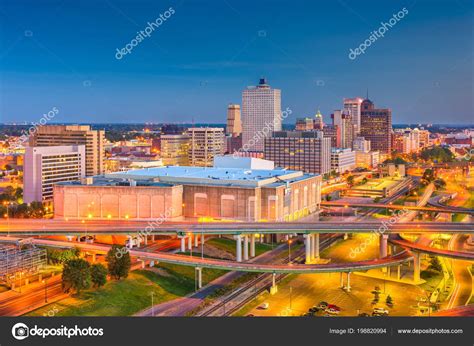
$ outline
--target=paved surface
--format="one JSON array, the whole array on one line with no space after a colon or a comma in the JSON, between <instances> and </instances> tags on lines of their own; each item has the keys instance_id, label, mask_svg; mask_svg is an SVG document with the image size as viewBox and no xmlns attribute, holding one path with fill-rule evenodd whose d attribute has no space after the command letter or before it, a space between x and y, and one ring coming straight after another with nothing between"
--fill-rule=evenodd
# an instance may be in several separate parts
<instances>
[{"instance_id":1,"label":"paved surface","mask_svg":"<svg viewBox=\"0 0 474 346\"><path fill-rule=\"evenodd\" d=\"M351 222L337 221L295 222L213 222L205 223L183 222L166 222L146 234L167 234L171 235L180 234L184 235L188 232L217 235L222 234L245 234L266 233L273 234L278 233L282 234L293 233L339 233L343 232L358 233L368 233L380 227L380 221L369 221ZM144 229L147 224L142 222L92 221L85 226L79 222L70 222L54 220L16 220L9 225L5 224L0 225L0 234L31 235L65 235L118 234L131 235ZM413 232L418 233L474 233L474 223L434 222L408 222L401 221L391 226L387 233Z\"/></svg>"},{"instance_id":2,"label":"paved surface","mask_svg":"<svg viewBox=\"0 0 474 346\"><path fill-rule=\"evenodd\" d=\"M320 205L325 206L351 207L384 209L407 210L434 212L447 213L445 212L462 213L467 214L474 215L474 210L472 209L463 208L446 206L439 204L434 207L408 206L391 204L373 203L362 203L340 202L336 201L334 202L330 202L322 201ZM433 204L430 201L429 204ZM435 198L440 197L439 195Z\"/></svg>"}]
</instances>

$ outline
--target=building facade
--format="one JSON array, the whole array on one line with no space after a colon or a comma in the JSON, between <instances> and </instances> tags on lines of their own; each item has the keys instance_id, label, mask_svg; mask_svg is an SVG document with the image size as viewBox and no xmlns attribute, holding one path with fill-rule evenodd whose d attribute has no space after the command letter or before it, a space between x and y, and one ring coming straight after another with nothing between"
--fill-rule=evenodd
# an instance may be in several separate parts
<instances>
[{"instance_id":1,"label":"building facade","mask_svg":"<svg viewBox=\"0 0 474 346\"><path fill-rule=\"evenodd\" d=\"M188 135L178 134L162 134L160 142L161 142L161 156L163 165L168 166L185 166L189 165L189 155L190 139Z\"/></svg>"},{"instance_id":2,"label":"building facade","mask_svg":"<svg viewBox=\"0 0 474 346\"><path fill-rule=\"evenodd\" d=\"M339 130L339 135L337 139L338 142L336 143L338 148L352 148L354 137L355 139L356 126L353 122L351 115L340 110L336 110L331 116L333 123Z\"/></svg>"},{"instance_id":3,"label":"building facade","mask_svg":"<svg viewBox=\"0 0 474 346\"><path fill-rule=\"evenodd\" d=\"M272 137L265 139L264 157L268 160L274 161L277 166L295 170L300 170L304 172L322 175L329 172L331 167L331 140L325 137L321 131L281 131L273 133Z\"/></svg>"},{"instance_id":4,"label":"building facade","mask_svg":"<svg viewBox=\"0 0 474 346\"><path fill-rule=\"evenodd\" d=\"M71 181L77 181L85 176L85 166L86 149L84 145L74 145L70 146L27 147L25 153L24 176L24 203L30 203L35 201L46 203L52 202L53 198L53 185L57 183Z\"/></svg>"},{"instance_id":5,"label":"building facade","mask_svg":"<svg viewBox=\"0 0 474 346\"><path fill-rule=\"evenodd\" d=\"M223 128L214 128L208 127L200 128L194 127L196 128L189 128L187 133L190 140L189 153L189 164L192 166L209 167L213 165L214 157L218 155L223 155L225 151L224 132Z\"/></svg>"},{"instance_id":6,"label":"building facade","mask_svg":"<svg viewBox=\"0 0 474 346\"><path fill-rule=\"evenodd\" d=\"M225 160L216 167L165 167L108 174L104 177L95 177L88 182L76 183L64 183L56 185L54 191L55 217L75 219L111 219L115 220L136 219L153 219L160 218L164 220L205 218L250 221L292 221L318 211L320 207L322 178L318 175L306 174L302 172L270 168L265 162L261 163L252 158L245 158L244 164L231 157L231 160Z\"/></svg>"},{"instance_id":7,"label":"building facade","mask_svg":"<svg viewBox=\"0 0 474 346\"><path fill-rule=\"evenodd\" d=\"M269 135L274 131L281 131L282 118L281 105L281 91L278 89L274 89L269 86L263 77L257 87L250 87L243 91L242 96L242 143L246 151L252 151L263 152L264 148L264 138Z\"/></svg>"},{"instance_id":8,"label":"building facade","mask_svg":"<svg viewBox=\"0 0 474 346\"><path fill-rule=\"evenodd\" d=\"M85 161L85 173L88 177L105 173L105 131L101 130L92 130L89 125L46 125L37 127L37 131L30 137L29 142L31 147L57 146L78 145L85 145Z\"/></svg>"},{"instance_id":9,"label":"building facade","mask_svg":"<svg viewBox=\"0 0 474 346\"><path fill-rule=\"evenodd\" d=\"M235 137L239 136L242 132L241 113L240 105L236 104L229 104L227 110L227 119L226 134Z\"/></svg>"},{"instance_id":10,"label":"building facade","mask_svg":"<svg viewBox=\"0 0 474 346\"><path fill-rule=\"evenodd\" d=\"M348 171L352 171L356 166L356 162L355 153L352 149L348 148L331 148L331 171L335 171L342 174Z\"/></svg>"},{"instance_id":11,"label":"building facade","mask_svg":"<svg viewBox=\"0 0 474 346\"><path fill-rule=\"evenodd\" d=\"M355 126L355 135L358 135L360 133L361 121L361 105L363 101L363 99L359 97L354 97L356 98L344 98L343 103L344 110L346 110L351 117L352 122Z\"/></svg>"},{"instance_id":12,"label":"building facade","mask_svg":"<svg viewBox=\"0 0 474 346\"><path fill-rule=\"evenodd\" d=\"M391 151L392 115L390 109L376 109L372 101L365 99L361 105L361 120L360 135L371 142L371 146L372 150L390 155Z\"/></svg>"}]
</instances>

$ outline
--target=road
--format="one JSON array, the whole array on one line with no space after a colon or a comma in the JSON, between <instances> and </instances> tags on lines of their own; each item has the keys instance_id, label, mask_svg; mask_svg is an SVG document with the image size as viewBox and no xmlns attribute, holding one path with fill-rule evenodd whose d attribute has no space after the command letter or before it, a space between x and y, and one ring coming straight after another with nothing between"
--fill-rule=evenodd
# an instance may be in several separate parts
<instances>
[{"instance_id":1,"label":"road","mask_svg":"<svg viewBox=\"0 0 474 346\"><path fill-rule=\"evenodd\" d=\"M391 204L373 203L347 203L335 201L333 202L322 201L320 205L325 206L351 207L362 208L390 209L399 210L404 210L423 211L427 212L450 213L458 213L465 214L474 215L474 210L465 208L456 207L444 206L440 204L435 207L408 206ZM429 204L433 204L434 200L430 200ZM436 198L441 196L437 196Z\"/></svg>"},{"instance_id":2,"label":"road","mask_svg":"<svg viewBox=\"0 0 474 346\"><path fill-rule=\"evenodd\" d=\"M180 235L186 235L187 232L217 235L222 234L252 234L259 233L264 234L313 233L368 233L378 229L381 225L381 221L370 221L346 222L339 220L335 221L295 222L210 222L206 223L186 222L165 222L158 227L152 229L145 234ZM120 234L127 235L136 233L144 230L145 222L139 222L91 221L86 228L81 222L70 222L54 220L16 220L12 221L9 226L0 224L0 234L31 235L51 235ZM423 222L399 221L388 229L385 233L401 233L405 232L422 233L474 233L474 223L434 222Z\"/></svg>"},{"instance_id":3,"label":"road","mask_svg":"<svg viewBox=\"0 0 474 346\"><path fill-rule=\"evenodd\" d=\"M43 283L36 283L22 289L22 293L12 291L8 291L0 294L0 316L19 316L43 306L45 303L45 288ZM62 291L61 277L58 275L48 280L46 289L47 291L47 298L49 303L50 303L69 296Z\"/></svg>"},{"instance_id":4,"label":"road","mask_svg":"<svg viewBox=\"0 0 474 346\"><path fill-rule=\"evenodd\" d=\"M136 316L184 316L189 312L201 305L205 298L207 297L218 289L224 287L240 277L245 273L236 271L225 274L217 278L204 287L200 290L186 297L180 298L151 307L136 314ZM264 263L271 262L274 258L279 256L281 253L286 251L286 246L283 243L274 249L266 252L248 261L251 262L258 261Z\"/></svg>"},{"instance_id":5,"label":"road","mask_svg":"<svg viewBox=\"0 0 474 346\"><path fill-rule=\"evenodd\" d=\"M463 306L468 304L470 300L473 288L473 278L468 269L472 262L453 260L452 263L452 268L454 279L454 286L453 293L448 303L447 309L450 309L457 306ZM464 244L466 240L467 236L461 235L454 235L449 243L448 248L453 251L462 251L464 248Z\"/></svg>"},{"instance_id":6,"label":"road","mask_svg":"<svg viewBox=\"0 0 474 346\"><path fill-rule=\"evenodd\" d=\"M139 250L129 250L131 256L142 259L174 264L206 268L210 268L235 271L252 272L285 273L295 273L299 274L308 273L337 272L345 272L360 271L400 264L410 260L411 256L405 251L398 254L380 259L375 259L346 263L312 264L270 264L246 262L237 262L226 260L193 257L187 256L160 252L156 253ZM104 245L84 243L74 243L65 241L61 241L41 239L32 239L32 244L64 248L78 247L83 250L104 253L110 249L110 245ZM7 241L15 242L19 240L11 237L0 237L0 241L4 242Z\"/></svg>"}]
</instances>

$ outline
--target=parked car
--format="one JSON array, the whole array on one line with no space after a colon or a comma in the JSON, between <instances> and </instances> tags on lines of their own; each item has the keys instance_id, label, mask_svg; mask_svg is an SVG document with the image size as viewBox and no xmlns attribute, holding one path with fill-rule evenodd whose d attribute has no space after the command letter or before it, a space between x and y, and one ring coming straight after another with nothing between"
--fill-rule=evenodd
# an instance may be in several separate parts
<instances>
[{"instance_id":1,"label":"parked car","mask_svg":"<svg viewBox=\"0 0 474 346\"><path fill-rule=\"evenodd\" d=\"M269 304L270 303L266 302L264 303L263 303L256 308L260 310L265 310L269 309Z\"/></svg>"},{"instance_id":2,"label":"parked car","mask_svg":"<svg viewBox=\"0 0 474 346\"><path fill-rule=\"evenodd\" d=\"M358 316L361 317L369 317L371 316L367 313L359 313Z\"/></svg>"},{"instance_id":3,"label":"parked car","mask_svg":"<svg viewBox=\"0 0 474 346\"><path fill-rule=\"evenodd\" d=\"M321 301L317 306L318 309L323 310L327 308L328 307L328 303L324 301Z\"/></svg>"},{"instance_id":4,"label":"parked car","mask_svg":"<svg viewBox=\"0 0 474 346\"><path fill-rule=\"evenodd\" d=\"M372 315L375 316L387 316L389 313L388 309L377 307L373 309Z\"/></svg>"},{"instance_id":5,"label":"parked car","mask_svg":"<svg viewBox=\"0 0 474 346\"><path fill-rule=\"evenodd\" d=\"M331 315L336 315L340 313L340 310L332 308L333 307L329 307L325 309L325 312Z\"/></svg>"}]
</instances>

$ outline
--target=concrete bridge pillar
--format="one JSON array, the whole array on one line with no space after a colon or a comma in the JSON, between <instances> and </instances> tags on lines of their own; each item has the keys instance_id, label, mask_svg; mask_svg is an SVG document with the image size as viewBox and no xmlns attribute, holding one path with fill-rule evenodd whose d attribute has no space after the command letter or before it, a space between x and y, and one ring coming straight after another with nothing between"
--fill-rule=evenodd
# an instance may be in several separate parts
<instances>
[{"instance_id":1,"label":"concrete bridge pillar","mask_svg":"<svg viewBox=\"0 0 474 346\"><path fill-rule=\"evenodd\" d=\"M347 284L346 288L347 292L350 292L351 290L350 282L350 278L351 272L348 272L347 275Z\"/></svg>"},{"instance_id":2,"label":"concrete bridge pillar","mask_svg":"<svg viewBox=\"0 0 474 346\"><path fill-rule=\"evenodd\" d=\"M194 246L197 247L198 247L199 243L198 234L195 234L194 237L194 241L195 239L194 244L195 242Z\"/></svg>"},{"instance_id":3,"label":"concrete bridge pillar","mask_svg":"<svg viewBox=\"0 0 474 346\"><path fill-rule=\"evenodd\" d=\"M251 258L255 257L255 234L251 234L250 237L250 256Z\"/></svg>"},{"instance_id":4,"label":"concrete bridge pillar","mask_svg":"<svg viewBox=\"0 0 474 346\"><path fill-rule=\"evenodd\" d=\"M147 235L143 235L145 236L141 236L143 237L144 245L147 245L148 243L148 236Z\"/></svg>"},{"instance_id":5,"label":"concrete bridge pillar","mask_svg":"<svg viewBox=\"0 0 474 346\"><path fill-rule=\"evenodd\" d=\"M201 234L201 244L203 245L205 242L205 235L203 234Z\"/></svg>"},{"instance_id":6,"label":"concrete bridge pillar","mask_svg":"<svg viewBox=\"0 0 474 346\"><path fill-rule=\"evenodd\" d=\"M388 250L387 252L388 244L388 235L384 234L380 234L379 237L379 257L382 258L387 257L387 256Z\"/></svg>"},{"instance_id":7,"label":"concrete bridge pillar","mask_svg":"<svg viewBox=\"0 0 474 346\"><path fill-rule=\"evenodd\" d=\"M413 251L414 260L413 277L413 281L416 283L420 281L420 264L421 266L420 260L421 258L420 253L414 252Z\"/></svg>"},{"instance_id":8,"label":"concrete bridge pillar","mask_svg":"<svg viewBox=\"0 0 474 346\"><path fill-rule=\"evenodd\" d=\"M398 265L397 268L397 280L400 280L401 276L401 265Z\"/></svg>"},{"instance_id":9,"label":"concrete bridge pillar","mask_svg":"<svg viewBox=\"0 0 474 346\"><path fill-rule=\"evenodd\" d=\"M312 235L312 259L314 260L318 260L320 257L320 238L319 233L316 233Z\"/></svg>"},{"instance_id":10,"label":"concrete bridge pillar","mask_svg":"<svg viewBox=\"0 0 474 346\"><path fill-rule=\"evenodd\" d=\"M192 234L189 234L188 237L188 250L192 251L190 250L192 250Z\"/></svg>"},{"instance_id":11,"label":"concrete bridge pillar","mask_svg":"<svg viewBox=\"0 0 474 346\"><path fill-rule=\"evenodd\" d=\"M249 257L249 237L250 236L246 235L244 237L244 247L243 251L244 253L243 258L244 256L244 261L248 261Z\"/></svg>"},{"instance_id":12,"label":"concrete bridge pillar","mask_svg":"<svg viewBox=\"0 0 474 346\"><path fill-rule=\"evenodd\" d=\"M203 288L202 287L202 268L200 267L196 267L197 283L198 290L199 289Z\"/></svg>"},{"instance_id":13,"label":"concrete bridge pillar","mask_svg":"<svg viewBox=\"0 0 474 346\"><path fill-rule=\"evenodd\" d=\"M344 288L344 281L343 272L340 272L340 288Z\"/></svg>"},{"instance_id":14,"label":"concrete bridge pillar","mask_svg":"<svg viewBox=\"0 0 474 346\"><path fill-rule=\"evenodd\" d=\"M183 254L186 250L186 246L185 241L186 241L186 237L181 237L180 242L181 240L181 249L180 249L182 253L183 251Z\"/></svg>"},{"instance_id":15,"label":"concrete bridge pillar","mask_svg":"<svg viewBox=\"0 0 474 346\"><path fill-rule=\"evenodd\" d=\"M235 237L236 241L236 258L237 262L242 262L242 236L240 235L238 235Z\"/></svg>"},{"instance_id":16,"label":"concrete bridge pillar","mask_svg":"<svg viewBox=\"0 0 474 346\"><path fill-rule=\"evenodd\" d=\"M312 240L310 239L312 238L310 234L306 234L305 236L304 234L305 242L305 262L306 264L310 264L311 262L311 244Z\"/></svg>"},{"instance_id":17,"label":"concrete bridge pillar","mask_svg":"<svg viewBox=\"0 0 474 346\"><path fill-rule=\"evenodd\" d=\"M278 289L277 285L276 284L276 273L273 273L272 276L272 285L270 289L270 294L272 294L272 295L277 293Z\"/></svg>"}]
</instances>

